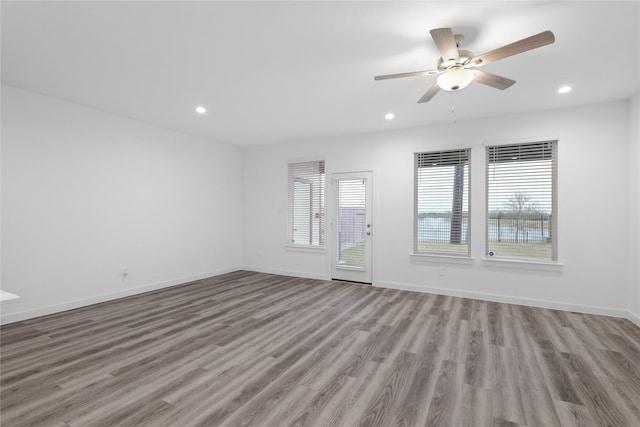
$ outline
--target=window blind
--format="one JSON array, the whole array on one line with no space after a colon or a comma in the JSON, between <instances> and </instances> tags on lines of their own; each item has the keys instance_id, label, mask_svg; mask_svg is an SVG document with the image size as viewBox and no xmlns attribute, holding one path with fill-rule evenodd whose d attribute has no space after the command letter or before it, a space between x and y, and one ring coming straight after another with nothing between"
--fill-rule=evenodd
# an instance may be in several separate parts
<instances>
[{"instance_id":1,"label":"window blind","mask_svg":"<svg viewBox=\"0 0 640 427\"><path fill-rule=\"evenodd\" d=\"M288 164L288 230L287 240L289 244L313 246L324 246L325 232L325 171L324 160L293 163Z\"/></svg>"},{"instance_id":2,"label":"window blind","mask_svg":"<svg viewBox=\"0 0 640 427\"><path fill-rule=\"evenodd\" d=\"M490 146L486 148L487 198L487 207L486 224L487 240L486 254L490 257L553 261L557 260L557 217L556 213L557 173L557 141L538 142L508 145Z\"/></svg>"},{"instance_id":3,"label":"window blind","mask_svg":"<svg viewBox=\"0 0 640 427\"><path fill-rule=\"evenodd\" d=\"M415 178L414 253L455 255L470 256L469 187L469 178L470 168L469 163L470 149L453 150L421 153L415 153Z\"/></svg>"}]
</instances>

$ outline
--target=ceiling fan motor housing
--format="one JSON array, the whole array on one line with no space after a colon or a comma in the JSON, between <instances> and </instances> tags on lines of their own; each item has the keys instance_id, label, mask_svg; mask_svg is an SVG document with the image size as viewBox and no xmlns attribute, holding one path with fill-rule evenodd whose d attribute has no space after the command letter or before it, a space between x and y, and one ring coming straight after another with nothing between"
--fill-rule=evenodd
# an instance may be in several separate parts
<instances>
[{"instance_id":1,"label":"ceiling fan motor housing","mask_svg":"<svg viewBox=\"0 0 640 427\"><path fill-rule=\"evenodd\" d=\"M457 64L465 65L475 56L472 52L468 50L464 50L460 49L459 52L459 60L457 63L454 61L449 59L445 61L442 57L438 59L437 67L438 72L444 72L451 67Z\"/></svg>"}]
</instances>

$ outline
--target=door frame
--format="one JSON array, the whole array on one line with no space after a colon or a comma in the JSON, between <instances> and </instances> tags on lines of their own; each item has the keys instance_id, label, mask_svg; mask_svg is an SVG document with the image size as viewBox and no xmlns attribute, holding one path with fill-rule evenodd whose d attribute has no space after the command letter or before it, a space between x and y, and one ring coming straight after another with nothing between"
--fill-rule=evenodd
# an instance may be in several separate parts
<instances>
[{"instance_id":1,"label":"door frame","mask_svg":"<svg viewBox=\"0 0 640 427\"><path fill-rule=\"evenodd\" d=\"M333 280L351 281L368 284L374 284L374 240L375 234L373 193L374 193L373 171L369 170L363 171L341 172L331 173L330 178L331 197L327 200L331 200L330 211L331 215L330 224L330 239L326 240L330 245L328 253L328 261L329 277ZM357 268L343 267L341 268L336 265L338 257L338 242L337 232L338 210L339 203L338 199L339 195L337 181L347 179L367 179L366 223L371 225L369 230L371 234L367 236L366 246L368 250L366 251L367 257L366 262L367 266L365 270Z\"/></svg>"}]
</instances>

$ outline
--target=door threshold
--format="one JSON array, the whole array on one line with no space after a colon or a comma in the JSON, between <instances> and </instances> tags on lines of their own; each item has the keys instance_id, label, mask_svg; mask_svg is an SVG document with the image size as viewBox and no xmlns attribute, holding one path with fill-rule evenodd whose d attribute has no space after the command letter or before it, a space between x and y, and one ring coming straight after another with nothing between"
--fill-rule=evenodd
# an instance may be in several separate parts
<instances>
[{"instance_id":1,"label":"door threshold","mask_svg":"<svg viewBox=\"0 0 640 427\"><path fill-rule=\"evenodd\" d=\"M331 281L337 281L350 283L361 284L370 285L371 287L372 283L370 282L365 282L350 280L340 279L332 278Z\"/></svg>"}]
</instances>

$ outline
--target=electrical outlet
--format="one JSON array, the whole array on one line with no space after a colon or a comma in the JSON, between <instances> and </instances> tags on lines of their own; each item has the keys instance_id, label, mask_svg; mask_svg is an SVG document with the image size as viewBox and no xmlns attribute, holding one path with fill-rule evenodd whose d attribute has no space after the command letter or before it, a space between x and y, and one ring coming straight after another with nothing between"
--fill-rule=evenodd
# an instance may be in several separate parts
<instances>
[{"instance_id":1,"label":"electrical outlet","mask_svg":"<svg viewBox=\"0 0 640 427\"><path fill-rule=\"evenodd\" d=\"M121 274L122 280L128 279L127 278L129 274L129 270L128 267L123 267L121 271Z\"/></svg>"}]
</instances>

